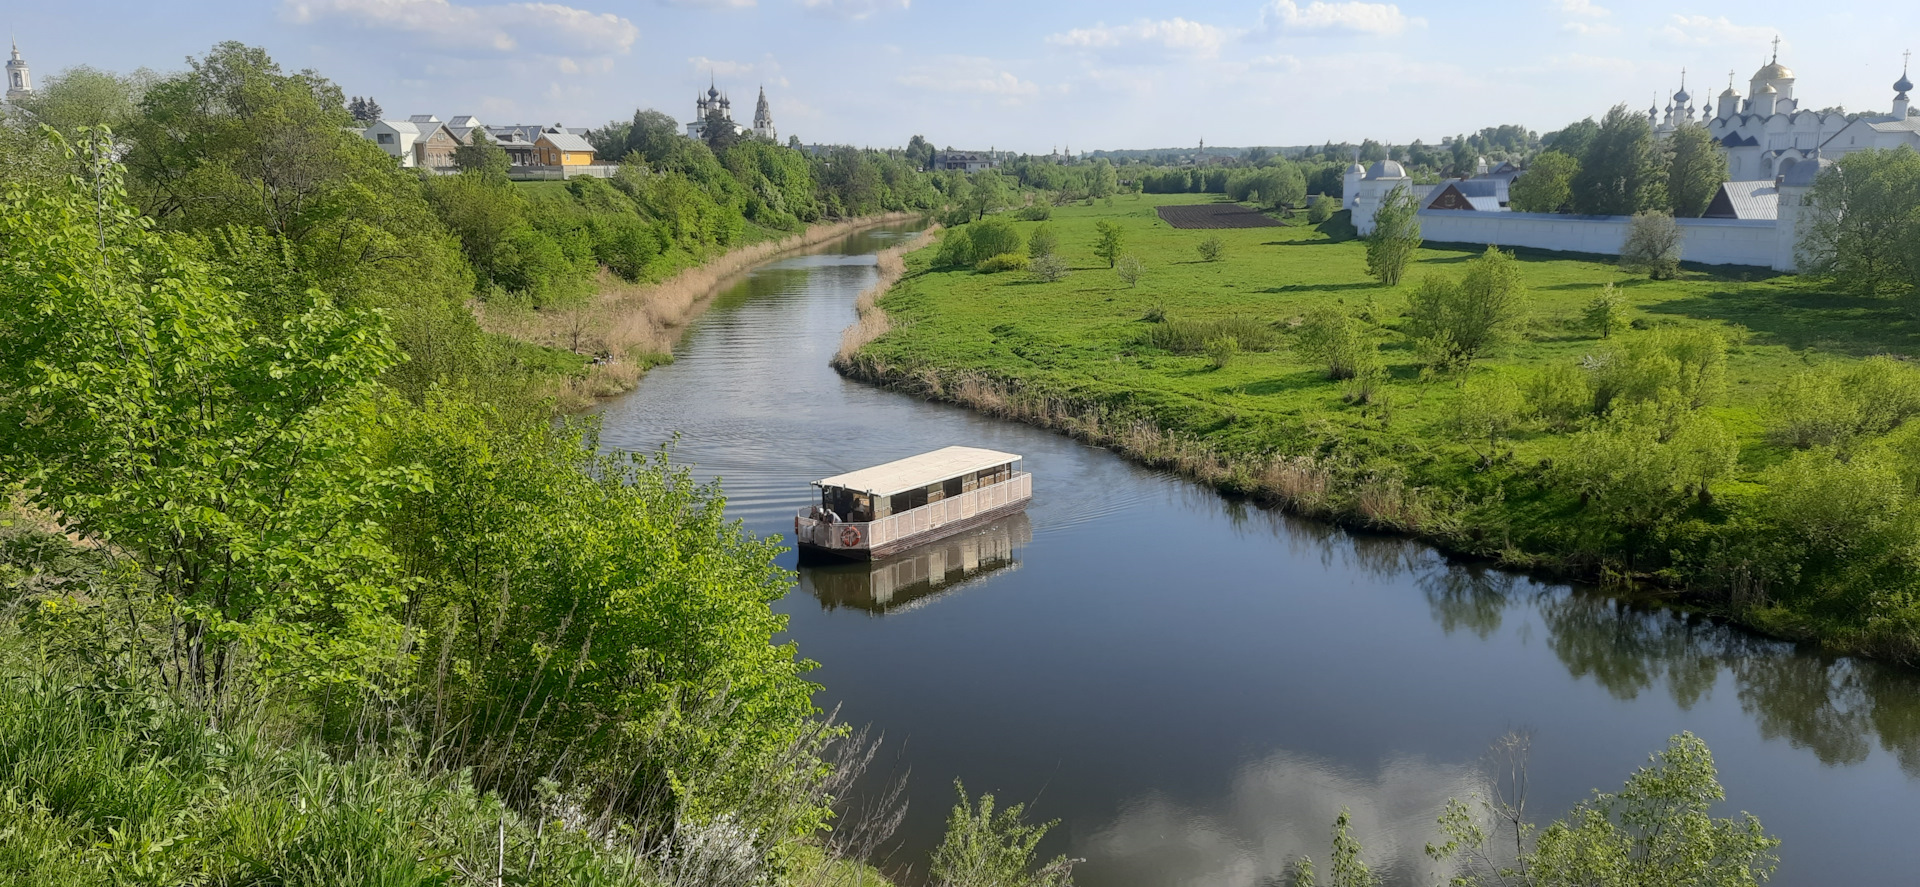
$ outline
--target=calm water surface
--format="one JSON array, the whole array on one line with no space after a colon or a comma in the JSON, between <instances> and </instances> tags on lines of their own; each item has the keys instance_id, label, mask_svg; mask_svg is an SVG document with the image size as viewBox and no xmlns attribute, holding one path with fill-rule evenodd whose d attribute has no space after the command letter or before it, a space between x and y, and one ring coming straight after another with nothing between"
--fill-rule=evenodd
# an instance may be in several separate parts
<instances>
[{"instance_id":1,"label":"calm water surface","mask_svg":"<svg viewBox=\"0 0 1920 887\"><path fill-rule=\"evenodd\" d=\"M1085 858L1075 880L1087 887L1265 884L1300 852L1326 859L1332 819L1347 805L1369 858L1393 885L1435 881L1422 850L1443 800L1482 789L1485 751L1508 728L1534 730L1530 809L1558 815L1595 788L1613 790L1673 733L1690 729L1711 744L1733 808L1753 812L1782 840L1781 885L1920 883L1920 679L1910 672L1820 656L1703 621L1629 607L1594 593L1449 561L1417 543L1354 534L1252 508L1059 436L848 382L827 367L858 292L875 280L873 251L906 234L882 230L766 266L730 285L667 365L654 370L634 393L602 407L607 445L648 451L679 435L674 458L723 483L732 513L757 533L787 533L812 479L955 443L1022 453L1037 482L1030 512L879 567L802 568L798 587L780 605L804 656L819 662L820 704L878 729L912 772L910 812L893 862L920 866L942 830L955 778L1062 822L1047 850Z\"/></svg>"}]
</instances>

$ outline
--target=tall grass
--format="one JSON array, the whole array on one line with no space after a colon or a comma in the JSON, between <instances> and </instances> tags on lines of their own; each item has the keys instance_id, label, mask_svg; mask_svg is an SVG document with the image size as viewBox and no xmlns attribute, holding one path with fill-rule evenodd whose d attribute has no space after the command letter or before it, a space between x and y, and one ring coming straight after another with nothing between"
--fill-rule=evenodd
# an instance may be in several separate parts
<instances>
[{"instance_id":1,"label":"tall grass","mask_svg":"<svg viewBox=\"0 0 1920 887\"><path fill-rule=\"evenodd\" d=\"M484 329L527 342L606 358L590 366L584 377L556 380L552 393L562 410L578 410L598 399L629 390L649 367L668 360L688 324L702 314L725 281L777 255L822 244L874 225L919 219L914 213L892 213L811 226L800 233L739 248L657 283L629 283L603 272L594 294L580 304L548 310L491 307L479 302L473 307Z\"/></svg>"},{"instance_id":2,"label":"tall grass","mask_svg":"<svg viewBox=\"0 0 1920 887\"><path fill-rule=\"evenodd\" d=\"M1209 343L1232 338L1240 350L1256 352L1272 351L1279 343L1279 334L1273 324L1246 315L1235 315L1230 317L1210 319L1170 319L1148 326L1145 341L1149 346L1180 354L1199 354L1207 351Z\"/></svg>"}]
</instances>

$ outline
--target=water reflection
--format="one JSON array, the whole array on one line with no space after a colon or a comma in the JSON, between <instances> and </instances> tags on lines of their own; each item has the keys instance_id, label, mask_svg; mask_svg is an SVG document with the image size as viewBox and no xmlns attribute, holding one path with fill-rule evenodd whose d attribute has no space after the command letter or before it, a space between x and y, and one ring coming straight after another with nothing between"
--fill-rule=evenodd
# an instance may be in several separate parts
<instances>
[{"instance_id":1,"label":"water reflection","mask_svg":"<svg viewBox=\"0 0 1920 887\"><path fill-rule=\"evenodd\" d=\"M1156 792L1126 802L1118 818L1091 838L1085 846L1106 883L1133 885L1203 885L1210 887L1255 887L1284 883L1290 861L1302 855L1310 856L1325 870L1333 822L1343 807L1351 811L1353 833L1362 837L1364 859L1387 883L1438 884L1452 871L1435 865L1424 853L1425 843L1442 839L1435 826L1435 813L1449 800L1487 792L1485 772L1477 766L1443 764L1412 756L1389 758L1373 773L1355 773L1328 760L1281 752L1241 766L1225 796L1190 805Z\"/></svg>"},{"instance_id":2,"label":"water reflection","mask_svg":"<svg viewBox=\"0 0 1920 887\"><path fill-rule=\"evenodd\" d=\"M800 587L817 598L824 609L853 608L877 614L903 611L923 605L935 595L950 592L992 576L1018 567L1017 552L1033 540L1030 518L1022 512L997 520L975 529L919 547L902 554L869 563L808 565L800 570Z\"/></svg>"}]
</instances>

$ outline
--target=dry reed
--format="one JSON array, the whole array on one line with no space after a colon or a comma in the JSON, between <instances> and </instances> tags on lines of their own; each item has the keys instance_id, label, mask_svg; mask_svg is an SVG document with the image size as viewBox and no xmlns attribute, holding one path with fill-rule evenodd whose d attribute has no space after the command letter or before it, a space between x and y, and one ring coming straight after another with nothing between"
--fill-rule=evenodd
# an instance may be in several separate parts
<instances>
[{"instance_id":1,"label":"dry reed","mask_svg":"<svg viewBox=\"0 0 1920 887\"><path fill-rule=\"evenodd\" d=\"M483 304L475 305L476 315L484 329L525 342L603 357L583 377L558 380L551 393L561 410L572 411L590 405L594 400L630 390L647 368L667 360L690 322L701 315L726 281L775 256L825 243L875 225L910 221L921 217L913 213L889 213L812 226L800 233L739 248L657 283L627 283L603 271L594 294L580 305L554 310L497 310Z\"/></svg>"},{"instance_id":2,"label":"dry reed","mask_svg":"<svg viewBox=\"0 0 1920 887\"><path fill-rule=\"evenodd\" d=\"M833 360L836 366L849 361L860 348L891 331L892 325L890 318L878 304L879 298L904 277L906 270L904 255L928 244L940 226L936 223L907 242L880 251L877 255L878 280L859 294L855 302L857 320L843 332L840 346Z\"/></svg>"}]
</instances>

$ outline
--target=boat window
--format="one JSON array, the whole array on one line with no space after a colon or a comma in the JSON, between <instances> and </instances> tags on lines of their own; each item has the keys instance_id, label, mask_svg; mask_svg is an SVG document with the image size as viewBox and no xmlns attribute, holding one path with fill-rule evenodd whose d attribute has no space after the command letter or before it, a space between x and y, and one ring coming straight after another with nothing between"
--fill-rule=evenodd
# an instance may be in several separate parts
<instances>
[{"instance_id":1,"label":"boat window","mask_svg":"<svg viewBox=\"0 0 1920 887\"><path fill-rule=\"evenodd\" d=\"M927 502L935 502L940 501L945 498L945 487L943 483L936 483L926 486L925 493Z\"/></svg>"},{"instance_id":2,"label":"boat window","mask_svg":"<svg viewBox=\"0 0 1920 887\"><path fill-rule=\"evenodd\" d=\"M954 478L943 482L944 493L946 497L958 497L963 491L963 484L961 478Z\"/></svg>"}]
</instances>

